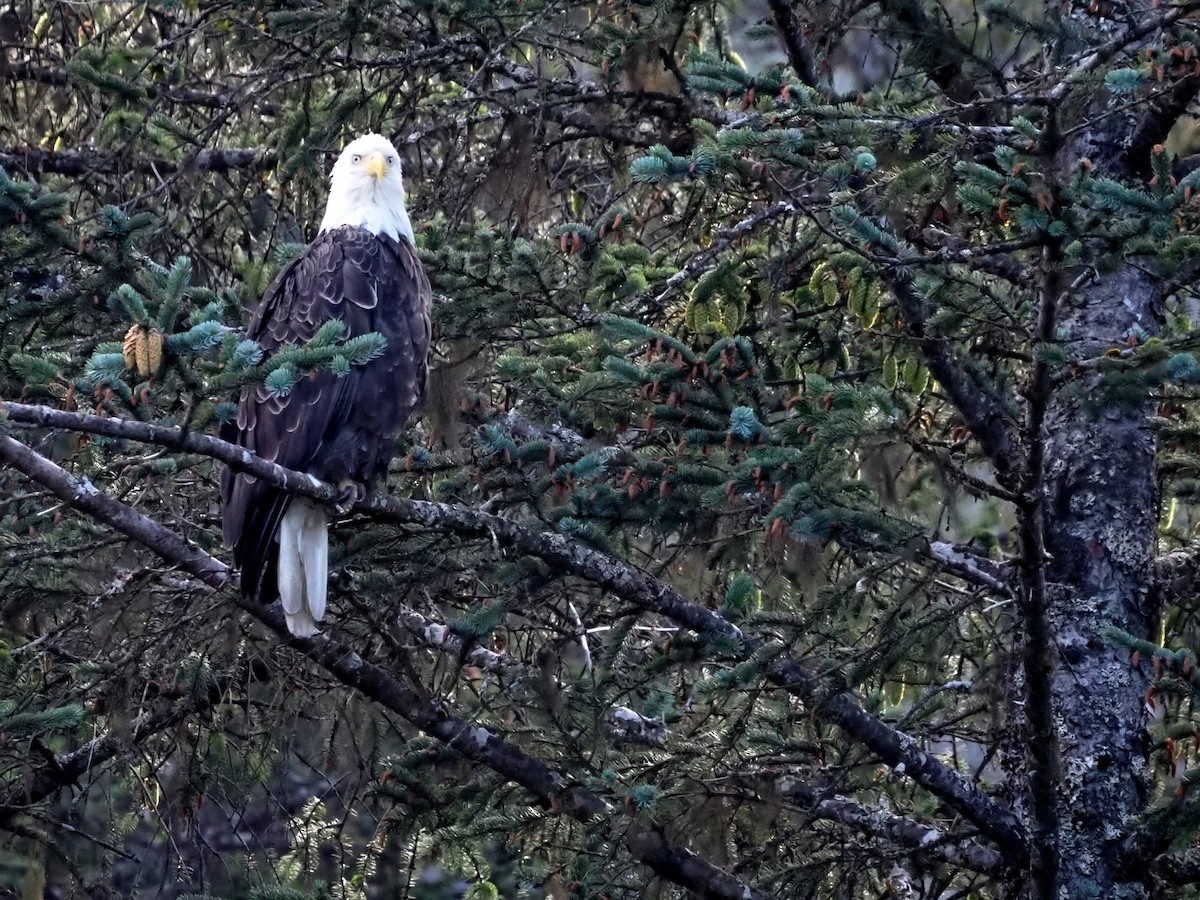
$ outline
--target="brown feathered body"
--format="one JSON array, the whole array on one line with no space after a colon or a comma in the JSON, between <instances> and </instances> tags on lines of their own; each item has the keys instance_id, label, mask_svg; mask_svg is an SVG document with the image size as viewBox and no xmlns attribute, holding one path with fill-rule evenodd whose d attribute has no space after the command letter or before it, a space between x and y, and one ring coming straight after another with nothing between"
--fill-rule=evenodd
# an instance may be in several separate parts
<instances>
[{"instance_id":1,"label":"brown feathered body","mask_svg":"<svg viewBox=\"0 0 1200 900\"><path fill-rule=\"evenodd\" d=\"M258 342L268 356L285 346L304 343L333 318L345 323L347 338L378 331L387 340L383 355L340 376L323 369L302 377L287 395L272 395L264 386L248 386L241 394L236 421L226 426L223 436L265 459L334 484L374 484L384 477L399 433L421 404L425 388L430 340L430 286L411 242L352 225L325 231L276 277L251 319L247 334ZM271 603L279 593L279 580L304 576L290 571L287 554L279 551L281 525L293 504L306 504L307 515L321 527L320 538L325 541L325 511L247 475L227 471L222 476L223 530L241 573L242 593ZM324 609L324 583L319 585L319 609L305 615L303 629L311 634Z\"/></svg>"}]
</instances>

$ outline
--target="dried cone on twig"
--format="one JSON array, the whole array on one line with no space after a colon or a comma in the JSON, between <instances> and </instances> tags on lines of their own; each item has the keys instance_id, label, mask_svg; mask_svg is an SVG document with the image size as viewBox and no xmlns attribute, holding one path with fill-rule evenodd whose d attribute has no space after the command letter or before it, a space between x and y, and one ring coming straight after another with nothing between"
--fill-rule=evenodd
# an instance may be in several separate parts
<instances>
[{"instance_id":1,"label":"dried cone on twig","mask_svg":"<svg viewBox=\"0 0 1200 900\"><path fill-rule=\"evenodd\" d=\"M126 333L123 343L124 364L128 370L144 378L153 377L161 367L163 351L163 334L150 326L135 324Z\"/></svg>"}]
</instances>

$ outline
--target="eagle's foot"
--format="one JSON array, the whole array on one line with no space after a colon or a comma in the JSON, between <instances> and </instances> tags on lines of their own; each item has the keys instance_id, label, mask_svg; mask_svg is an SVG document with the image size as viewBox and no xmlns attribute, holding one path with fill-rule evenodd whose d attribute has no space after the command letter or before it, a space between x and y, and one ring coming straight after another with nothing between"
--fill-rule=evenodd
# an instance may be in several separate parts
<instances>
[{"instance_id":1,"label":"eagle's foot","mask_svg":"<svg viewBox=\"0 0 1200 900\"><path fill-rule=\"evenodd\" d=\"M341 492L331 501L335 512L340 516L348 514L357 503L366 498L366 488L364 484L350 479L346 479L338 483Z\"/></svg>"}]
</instances>

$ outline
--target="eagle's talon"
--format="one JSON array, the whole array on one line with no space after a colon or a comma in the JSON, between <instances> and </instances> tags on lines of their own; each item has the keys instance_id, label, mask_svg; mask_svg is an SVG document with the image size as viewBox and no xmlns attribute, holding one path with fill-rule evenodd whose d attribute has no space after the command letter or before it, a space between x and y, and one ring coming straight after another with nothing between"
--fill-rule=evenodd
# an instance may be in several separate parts
<instances>
[{"instance_id":1,"label":"eagle's talon","mask_svg":"<svg viewBox=\"0 0 1200 900\"><path fill-rule=\"evenodd\" d=\"M364 499L366 495L366 488L363 483L350 480L339 483L341 490L332 502L335 512L340 516L347 515L357 503Z\"/></svg>"}]
</instances>

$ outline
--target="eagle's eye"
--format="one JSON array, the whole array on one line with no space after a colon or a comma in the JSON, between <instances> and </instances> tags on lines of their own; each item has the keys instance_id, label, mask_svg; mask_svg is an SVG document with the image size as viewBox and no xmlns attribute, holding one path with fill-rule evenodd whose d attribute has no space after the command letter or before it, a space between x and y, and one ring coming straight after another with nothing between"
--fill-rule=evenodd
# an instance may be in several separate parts
<instances>
[{"instance_id":1,"label":"eagle's eye","mask_svg":"<svg viewBox=\"0 0 1200 900\"><path fill-rule=\"evenodd\" d=\"M392 166L395 162L395 157L390 155L387 158L387 163Z\"/></svg>"},{"instance_id":2,"label":"eagle's eye","mask_svg":"<svg viewBox=\"0 0 1200 900\"><path fill-rule=\"evenodd\" d=\"M354 154L351 158L353 163L358 163L361 161L362 157L360 154Z\"/></svg>"}]
</instances>

